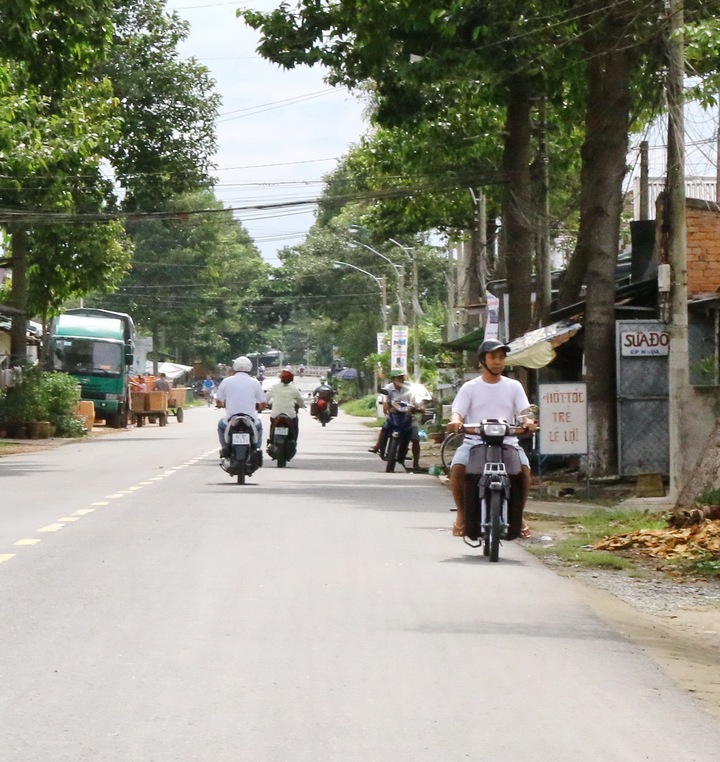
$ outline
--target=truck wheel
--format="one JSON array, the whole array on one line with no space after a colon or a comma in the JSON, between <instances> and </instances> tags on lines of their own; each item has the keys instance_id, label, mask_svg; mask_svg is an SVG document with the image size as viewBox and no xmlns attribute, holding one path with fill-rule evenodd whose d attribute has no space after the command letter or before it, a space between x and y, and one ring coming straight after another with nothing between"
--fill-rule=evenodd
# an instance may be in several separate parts
<instances>
[{"instance_id":1,"label":"truck wheel","mask_svg":"<svg viewBox=\"0 0 720 762\"><path fill-rule=\"evenodd\" d=\"M144 417L140 414L136 414L135 418L135 422L137 427L142 427L144 424Z\"/></svg>"},{"instance_id":2,"label":"truck wheel","mask_svg":"<svg viewBox=\"0 0 720 762\"><path fill-rule=\"evenodd\" d=\"M162 413L158 415L158 420L159 426L163 427L167 425L168 419L168 418L167 414L163 413Z\"/></svg>"},{"instance_id":3,"label":"truck wheel","mask_svg":"<svg viewBox=\"0 0 720 762\"><path fill-rule=\"evenodd\" d=\"M176 410L176 418L178 423L182 423L184 419L184 411L182 407L181 407Z\"/></svg>"}]
</instances>

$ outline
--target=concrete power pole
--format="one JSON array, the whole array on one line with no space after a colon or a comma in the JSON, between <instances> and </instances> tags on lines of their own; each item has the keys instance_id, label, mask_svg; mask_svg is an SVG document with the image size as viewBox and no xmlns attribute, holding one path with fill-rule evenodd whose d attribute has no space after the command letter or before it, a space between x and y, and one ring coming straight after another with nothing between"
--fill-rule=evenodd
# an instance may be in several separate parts
<instances>
[{"instance_id":1,"label":"concrete power pole","mask_svg":"<svg viewBox=\"0 0 720 762\"><path fill-rule=\"evenodd\" d=\"M683 24L683 0L668 0L667 6L669 18L669 65L667 89L668 99L668 129L667 188L669 208L668 218L669 226L668 254L671 271L671 302L669 368L669 441L670 463L670 500L676 504L687 477L687 467L684 456L687 451L689 423L686 419L685 410L690 391L689 376L687 289L686 210L684 160L684 41L681 31Z\"/></svg>"}]
</instances>

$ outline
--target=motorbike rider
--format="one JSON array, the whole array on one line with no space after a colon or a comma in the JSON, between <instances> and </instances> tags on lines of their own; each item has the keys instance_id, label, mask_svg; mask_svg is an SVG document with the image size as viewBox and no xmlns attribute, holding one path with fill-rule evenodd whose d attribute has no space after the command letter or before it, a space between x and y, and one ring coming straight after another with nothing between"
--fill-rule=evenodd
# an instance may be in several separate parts
<instances>
[{"instance_id":1,"label":"motorbike rider","mask_svg":"<svg viewBox=\"0 0 720 762\"><path fill-rule=\"evenodd\" d=\"M413 397L411 386L405 380L405 371L396 368L389 373L391 381L379 390L383 396L383 411L386 416L386 420L379 432L376 443L373 447L369 448L369 452L377 453L384 451L390 425L389 416L393 408L393 403L404 402L415 407L419 407ZM419 466L420 449L420 441L417 424L413 421L411 432L411 442L413 462L412 471L416 473L424 473L428 470Z\"/></svg>"},{"instance_id":2,"label":"motorbike rider","mask_svg":"<svg viewBox=\"0 0 720 762\"><path fill-rule=\"evenodd\" d=\"M259 450L262 443L262 425L258 413L266 407L266 399L260 383L250 375L252 368L252 361L247 356L240 356L233 361L232 368L234 373L222 380L217 389L216 396L216 407L225 409L225 415L218 423L218 434L223 453L227 452L227 446L224 436L228 421L233 415L244 414L252 418L257 429L258 435L257 445Z\"/></svg>"},{"instance_id":3,"label":"motorbike rider","mask_svg":"<svg viewBox=\"0 0 720 762\"><path fill-rule=\"evenodd\" d=\"M507 353L511 350L509 346L495 339L489 339L482 342L478 349L478 362L481 369L481 375L462 384L451 406L452 413L448 428L454 432L460 431L464 422L478 423L487 418L502 419L512 423L519 419L523 421L525 430L531 432L537 429L526 393L520 382L503 375ZM464 501L466 468L468 463L471 448L481 441L479 436L468 435L456 451L451 464L450 483L457 514L453 529L453 536L463 536L465 529ZM527 456L515 437L506 439L504 443L516 446L520 458L522 475L521 513L524 508L530 485L530 468ZM523 520L521 536L529 537L529 529Z\"/></svg>"},{"instance_id":4,"label":"motorbike rider","mask_svg":"<svg viewBox=\"0 0 720 762\"><path fill-rule=\"evenodd\" d=\"M297 412L298 408L305 408L305 403L299 390L294 383L294 374L288 369L283 369L279 375L279 382L271 387L266 393L266 399L271 407L271 415L274 417L281 414L287 415L291 419L294 432L293 438L297 441L298 435L298 421Z\"/></svg>"},{"instance_id":5,"label":"motorbike rider","mask_svg":"<svg viewBox=\"0 0 720 762\"><path fill-rule=\"evenodd\" d=\"M320 383L314 390L313 395L315 400L322 398L331 401L334 396L334 389L328 384L325 376L320 376Z\"/></svg>"}]
</instances>

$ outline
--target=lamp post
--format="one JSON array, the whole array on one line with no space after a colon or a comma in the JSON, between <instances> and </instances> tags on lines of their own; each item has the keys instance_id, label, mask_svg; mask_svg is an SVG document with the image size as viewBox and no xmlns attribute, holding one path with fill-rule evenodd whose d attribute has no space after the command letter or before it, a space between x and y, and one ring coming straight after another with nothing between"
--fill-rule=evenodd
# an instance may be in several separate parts
<instances>
[{"instance_id":1,"label":"lamp post","mask_svg":"<svg viewBox=\"0 0 720 762\"><path fill-rule=\"evenodd\" d=\"M404 246L393 238L389 238L388 240L403 250L409 260L412 264L412 304L413 326L413 368L416 381L420 382L420 371L419 338L418 317L421 313L418 294L418 284L417 261L413 248Z\"/></svg>"},{"instance_id":2,"label":"lamp post","mask_svg":"<svg viewBox=\"0 0 720 762\"><path fill-rule=\"evenodd\" d=\"M404 280L405 268L403 264L398 265L388 257L362 241L354 240L350 242L351 246L359 245L370 251L383 259L391 265L395 272L397 279L398 320L400 324L405 324L404 299Z\"/></svg>"},{"instance_id":3,"label":"lamp post","mask_svg":"<svg viewBox=\"0 0 720 762\"><path fill-rule=\"evenodd\" d=\"M333 264L337 266L347 267L358 271L370 277L376 282L380 289L381 295L381 303L383 330L383 334L387 334L388 329L387 320L388 311L387 302L386 278L376 276L364 269L350 263L339 261L334 261Z\"/></svg>"}]
</instances>

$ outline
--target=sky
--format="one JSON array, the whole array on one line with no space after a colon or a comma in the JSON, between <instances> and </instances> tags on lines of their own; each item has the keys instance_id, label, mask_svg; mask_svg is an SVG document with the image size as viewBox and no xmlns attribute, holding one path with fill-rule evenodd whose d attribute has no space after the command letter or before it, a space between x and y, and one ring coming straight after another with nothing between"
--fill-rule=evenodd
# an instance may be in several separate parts
<instances>
[{"instance_id":1,"label":"sky","mask_svg":"<svg viewBox=\"0 0 720 762\"><path fill-rule=\"evenodd\" d=\"M337 162L367 129L363 104L345 89L329 87L323 80L324 70L315 66L285 70L259 57L256 51L260 35L235 16L237 8L269 11L280 5L281 0L212 1L194 0L167 0L168 11L175 11L191 25L189 37L180 47L180 55L186 58L193 56L210 71L222 100L217 128L220 149L215 157L216 195L227 207L246 206L257 203L273 203L317 198L322 193L322 177L336 168ZM314 208L304 207L236 213L266 260L278 265L277 250L301 242L314 221Z\"/></svg>"}]
</instances>

